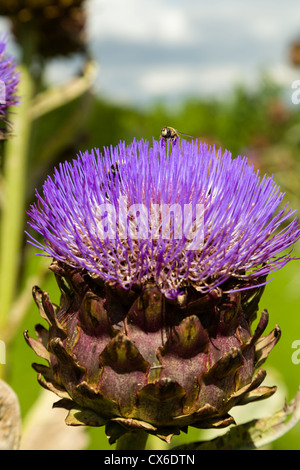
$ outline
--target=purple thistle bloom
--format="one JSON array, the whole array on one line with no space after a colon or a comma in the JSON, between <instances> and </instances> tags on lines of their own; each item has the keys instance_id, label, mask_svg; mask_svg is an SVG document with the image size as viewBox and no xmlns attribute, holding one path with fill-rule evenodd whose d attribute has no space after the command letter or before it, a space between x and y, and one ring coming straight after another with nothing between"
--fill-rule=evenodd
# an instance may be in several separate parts
<instances>
[{"instance_id":1,"label":"purple thistle bloom","mask_svg":"<svg viewBox=\"0 0 300 470\"><path fill-rule=\"evenodd\" d=\"M16 63L11 56L7 56L6 50L7 41L5 35L0 38L0 119L7 123L6 116L8 108L12 105L17 105L19 101L19 98L16 94L17 89L19 82L19 75L16 71Z\"/></svg>"},{"instance_id":2,"label":"purple thistle bloom","mask_svg":"<svg viewBox=\"0 0 300 470\"><path fill-rule=\"evenodd\" d=\"M284 195L271 177L261 175L241 157L233 159L229 151L222 153L201 143L182 140L171 145L153 140L153 146L144 140L131 142L127 147L124 142L113 148L82 153L72 163L66 162L55 169L53 179L49 176L43 187L43 195L36 193L37 202L32 205L28 213L30 218L29 225L44 237L44 244L32 238L31 243L51 256L72 266L86 269L92 277L98 277L114 285L128 289L152 280L169 299L175 298L188 286L192 286L198 291L204 293L220 285L228 291L249 288L265 283L268 274L282 267L293 258L285 250L297 241L300 235L298 219L290 220L294 212L286 206L280 208ZM183 216L185 207L192 207L193 237L192 243L176 219ZM153 207L171 207L168 217L174 213L174 225L170 224L167 233L163 228L162 212L153 220ZM202 216L198 220L195 214L196 206L202 207ZM123 207L128 210L124 219Z\"/></svg>"}]
</instances>

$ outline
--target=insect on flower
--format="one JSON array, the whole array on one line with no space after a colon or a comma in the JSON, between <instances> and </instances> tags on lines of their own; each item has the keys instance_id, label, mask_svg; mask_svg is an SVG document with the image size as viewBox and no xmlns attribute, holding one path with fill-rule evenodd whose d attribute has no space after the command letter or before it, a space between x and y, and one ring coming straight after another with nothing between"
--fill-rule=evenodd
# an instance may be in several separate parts
<instances>
[{"instance_id":1,"label":"insect on flower","mask_svg":"<svg viewBox=\"0 0 300 470\"><path fill-rule=\"evenodd\" d=\"M187 134L182 133L173 128L173 127L166 126L161 129L161 138L165 140L169 140L169 139L174 142L175 142L178 137L179 139L179 134L184 136L192 138L192 136Z\"/></svg>"}]
</instances>

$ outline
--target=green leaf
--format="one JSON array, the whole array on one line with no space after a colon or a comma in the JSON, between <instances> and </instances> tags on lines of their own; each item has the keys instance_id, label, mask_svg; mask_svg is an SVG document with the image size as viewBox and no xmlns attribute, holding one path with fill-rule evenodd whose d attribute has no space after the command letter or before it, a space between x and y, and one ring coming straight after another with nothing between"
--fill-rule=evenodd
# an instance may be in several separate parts
<instances>
[{"instance_id":1,"label":"green leaf","mask_svg":"<svg viewBox=\"0 0 300 470\"><path fill-rule=\"evenodd\" d=\"M97 414L91 410L82 408L78 406L73 408L70 410L66 419L66 424L70 426L102 426L106 424L106 420L101 417Z\"/></svg>"},{"instance_id":2,"label":"green leaf","mask_svg":"<svg viewBox=\"0 0 300 470\"><path fill-rule=\"evenodd\" d=\"M200 441L178 446L171 450L239 450L256 449L271 443L286 433L296 425L300 419L300 389L297 394L290 404L286 404L281 410L269 417L254 420L231 428L226 434L209 441Z\"/></svg>"}]
</instances>

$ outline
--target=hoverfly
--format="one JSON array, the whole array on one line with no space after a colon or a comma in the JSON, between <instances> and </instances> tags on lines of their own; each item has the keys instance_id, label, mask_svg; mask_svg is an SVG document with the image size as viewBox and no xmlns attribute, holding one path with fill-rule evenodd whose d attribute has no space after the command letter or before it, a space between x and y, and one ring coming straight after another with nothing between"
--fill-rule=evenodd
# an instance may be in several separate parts
<instances>
[{"instance_id":1,"label":"hoverfly","mask_svg":"<svg viewBox=\"0 0 300 470\"><path fill-rule=\"evenodd\" d=\"M176 142L176 139L179 138L179 134L184 136L192 138L192 136L182 133L171 127L167 126L166 126L161 129L161 138L165 140L171 140L172 142Z\"/></svg>"}]
</instances>

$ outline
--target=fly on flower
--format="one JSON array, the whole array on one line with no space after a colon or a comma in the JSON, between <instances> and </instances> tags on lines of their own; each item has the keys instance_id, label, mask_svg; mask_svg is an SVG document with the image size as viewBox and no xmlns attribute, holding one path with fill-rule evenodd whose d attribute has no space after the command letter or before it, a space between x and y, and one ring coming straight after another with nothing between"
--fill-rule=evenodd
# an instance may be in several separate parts
<instances>
[{"instance_id":1,"label":"fly on flower","mask_svg":"<svg viewBox=\"0 0 300 470\"><path fill-rule=\"evenodd\" d=\"M183 133L178 131L172 127L166 126L161 129L161 138L165 140L170 140L174 142L176 142L177 138L179 138L179 134L184 136L192 138L192 136Z\"/></svg>"}]
</instances>

